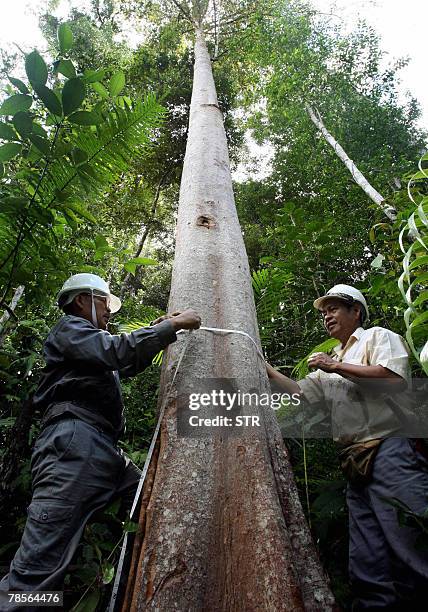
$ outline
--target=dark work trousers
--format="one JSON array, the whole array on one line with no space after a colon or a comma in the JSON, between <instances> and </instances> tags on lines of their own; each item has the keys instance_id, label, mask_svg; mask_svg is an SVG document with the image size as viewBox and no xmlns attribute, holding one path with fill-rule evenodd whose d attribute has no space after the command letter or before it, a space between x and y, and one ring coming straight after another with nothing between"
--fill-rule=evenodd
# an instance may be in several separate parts
<instances>
[{"instance_id":1,"label":"dark work trousers","mask_svg":"<svg viewBox=\"0 0 428 612\"><path fill-rule=\"evenodd\" d=\"M63 578L79 543L86 524L92 515L120 496L123 501L123 507L130 510L140 476L140 471L116 445L111 437L79 419L70 418L45 426L37 440L31 462L33 494L21 543L11 564L9 574L4 577L0 584L0 591L44 591L61 590ZM0 607L1 612L10 609L1 602Z\"/></svg>"},{"instance_id":2,"label":"dark work trousers","mask_svg":"<svg viewBox=\"0 0 428 612\"><path fill-rule=\"evenodd\" d=\"M402 438L391 438L383 441L375 458L372 481L362 489L348 484L347 499L350 523L349 573L356 597L353 610L384 610L414 612L428 609L428 549L418 545L417 541L421 531L414 527L400 526L397 517L397 509L382 498L396 498L421 515L428 507L428 461L415 448L414 441Z\"/></svg>"}]
</instances>

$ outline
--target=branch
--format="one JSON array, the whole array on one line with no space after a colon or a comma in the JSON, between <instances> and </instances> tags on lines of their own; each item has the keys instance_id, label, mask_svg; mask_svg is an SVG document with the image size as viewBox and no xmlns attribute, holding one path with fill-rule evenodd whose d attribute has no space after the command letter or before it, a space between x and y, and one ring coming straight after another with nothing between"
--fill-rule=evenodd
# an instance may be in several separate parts
<instances>
[{"instance_id":1,"label":"branch","mask_svg":"<svg viewBox=\"0 0 428 612\"><path fill-rule=\"evenodd\" d=\"M181 3L176 0L171 0L176 7L179 11L184 17L185 19L194 25L194 21L191 15L188 10L184 8L184 7Z\"/></svg>"},{"instance_id":2,"label":"branch","mask_svg":"<svg viewBox=\"0 0 428 612\"><path fill-rule=\"evenodd\" d=\"M216 0L213 0L214 20L214 32L215 46L214 51L213 60L217 57L218 53L219 45L219 39L217 27L217 5Z\"/></svg>"},{"instance_id":3,"label":"branch","mask_svg":"<svg viewBox=\"0 0 428 612\"><path fill-rule=\"evenodd\" d=\"M99 3L97 2L95 7L96 13L100 22L101 25L104 25L104 20L101 15L100 12L99 7Z\"/></svg>"},{"instance_id":4,"label":"branch","mask_svg":"<svg viewBox=\"0 0 428 612\"><path fill-rule=\"evenodd\" d=\"M384 213L391 221L395 221L396 217L396 213L395 209L386 203L385 199L369 182L361 172L353 161L349 157L340 144L326 128L323 122L320 114L317 108L313 109L307 102L304 102L304 106L307 113L314 124L321 133L326 141L332 148L350 172L354 180L374 203L381 208Z\"/></svg>"},{"instance_id":5,"label":"branch","mask_svg":"<svg viewBox=\"0 0 428 612\"><path fill-rule=\"evenodd\" d=\"M156 192L152 204L148 220L143 234L139 242L134 258L139 257L149 234L154 224L156 210L162 188L168 176L172 171L176 164L172 164L168 170L163 174L157 186ZM128 287L131 276L131 272L128 272L125 277L121 287L119 296L122 300Z\"/></svg>"},{"instance_id":6,"label":"branch","mask_svg":"<svg viewBox=\"0 0 428 612\"><path fill-rule=\"evenodd\" d=\"M15 293L9 305L7 305L1 302L1 306L5 308L5 312L0 319L0 345L1 347L7 335L6 328L8 321L12 316L17 323L19 318L15 315L15 310L23 294L25 289L23 285L20 285L15 291Z\"/></svg>"}]
</instances>

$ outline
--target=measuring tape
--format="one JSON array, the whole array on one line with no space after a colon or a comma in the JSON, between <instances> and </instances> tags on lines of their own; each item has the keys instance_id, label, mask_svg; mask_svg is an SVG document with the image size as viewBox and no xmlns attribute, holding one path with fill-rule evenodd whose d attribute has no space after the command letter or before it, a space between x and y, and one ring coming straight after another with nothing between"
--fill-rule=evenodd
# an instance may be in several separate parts
<instances>
[{"instance_id":1,"label":"measuring tape","mask_svg":"<svg viewBox=\"0 0 428 612\"><path fill-rule=\"evenodd\" d=\"M182 361L188 347L193 331L203 331L220 334L237 334L249 338L254 346L259 357L264 361L264 356L253 337L246 332L239 330L210 327L201 326L196 330L179 330L176 335L187 334L185 341L181 350L167 396L167 398L172 389ZM160 411L156 426L142 471L137 489L134 498L130 513L130 520L133 519L144 484L157 440L164 415L167 402L165 401ZM128 534L126 532L122 546L111 597L108 612L114 612L119 589L121 576L128 544Z\"/></svg>"}]
</instances>

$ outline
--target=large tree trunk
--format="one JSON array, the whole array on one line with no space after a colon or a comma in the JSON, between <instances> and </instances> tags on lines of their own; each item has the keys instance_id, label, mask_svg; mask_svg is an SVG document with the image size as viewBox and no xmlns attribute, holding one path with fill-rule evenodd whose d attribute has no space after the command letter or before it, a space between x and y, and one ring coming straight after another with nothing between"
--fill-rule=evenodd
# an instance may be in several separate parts
<instances>
[{"instance_id":1,"label":"large tree trunk","mask_svg":"<svg viewBox=\"0 0 428 612\"><path fill-rule=\"evenodd\" d=\"M335 139L332 135L326 128L320 116L316 114L310 105L306 103L305 108L311 120L326 140L334 150L337 155L345 165L350 172L355 181L372 201L381 208L384 213L390 220L394 221L396 217L396 212L394 208L388 205L383 197L369 182L350 158L342 147Z\"/></svg>"},{"instance_id":2,"label":"large tree trunk","mask_svg":"<svg viewBox=\"0 0 428 612\"><path fill-rule=\"evenodd\" d=\"M134 554L137 560L135 583L131 578L128 588L133 600L124 603L123 610L235 611L332 610L334 603L303 515L288 458L274 414L269 407L261 413L262 426L247 429L239 435L193 438L177 435L177 385L171 386L173 373L185 338L181 337L167 352L163 368L160 404L166 407L160 435L160 448L153 481L146 483L140 523L142 544ZM173 276L169 308L171 312L192 306L202 315L203 325L244 330L259 342L249 267L234 202L225 132L216 94L208 52L201 31L196 31L194 80L188 140L181 185ZM238 389L247 392L252 385L262 392L269 390L264 365L248 338L235 335L222 336L201 331L192 333L177 378L180 390L198 390L198 380L205 378L234 378Z\"/></svg>"}]
</instances>

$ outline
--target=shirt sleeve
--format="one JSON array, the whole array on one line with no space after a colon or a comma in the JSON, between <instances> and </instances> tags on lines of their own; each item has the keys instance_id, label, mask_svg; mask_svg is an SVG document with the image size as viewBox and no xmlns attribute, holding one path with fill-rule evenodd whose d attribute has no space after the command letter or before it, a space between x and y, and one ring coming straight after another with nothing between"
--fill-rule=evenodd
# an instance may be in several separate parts
<instances>
[{"instance_id":1,"label":"shirt sleeve","mask_svg":"<svg viewBox=\"0 0 428 612\"><path fill-rule=\"evenodd\" d=\"M322 401L325 399L324 393L323 386L320 375L321 370L317 370L310 373L303 379L297 381L297 383L305 400L310 403L314 403Z\"/></svg>"},{"instance_id":2,"label":"shirt sleeve","mask_svg":"<svg viewBox=\"0 0 428 612\"><path fill-rule=\"evenodd\" d=\"M406 380L410 380L409 353L404 339L400 336L386 329L376 329L368 344L368 354L371 365L380 365L386 368L400 376Z\"/></svg>"},{"instance_id":3,"label":"shirt sleeve","mask_svg":"<svg viewBox=\"0 0 428 612\"><path fill-rule=\"evenodd\" d=\"M176 340L176 334L170 321L166 320L150 328L142 328L128 334L112 335L108 332L94 327L90 322L78 317L69 316L63 319L62 323L57 329L51 340L54 344L57 351L66 359L87 363L105 369L122 371L128 376L135 374L145 369L151 362L154 356L168 345Z\"/></svg>"}]
</instances>

